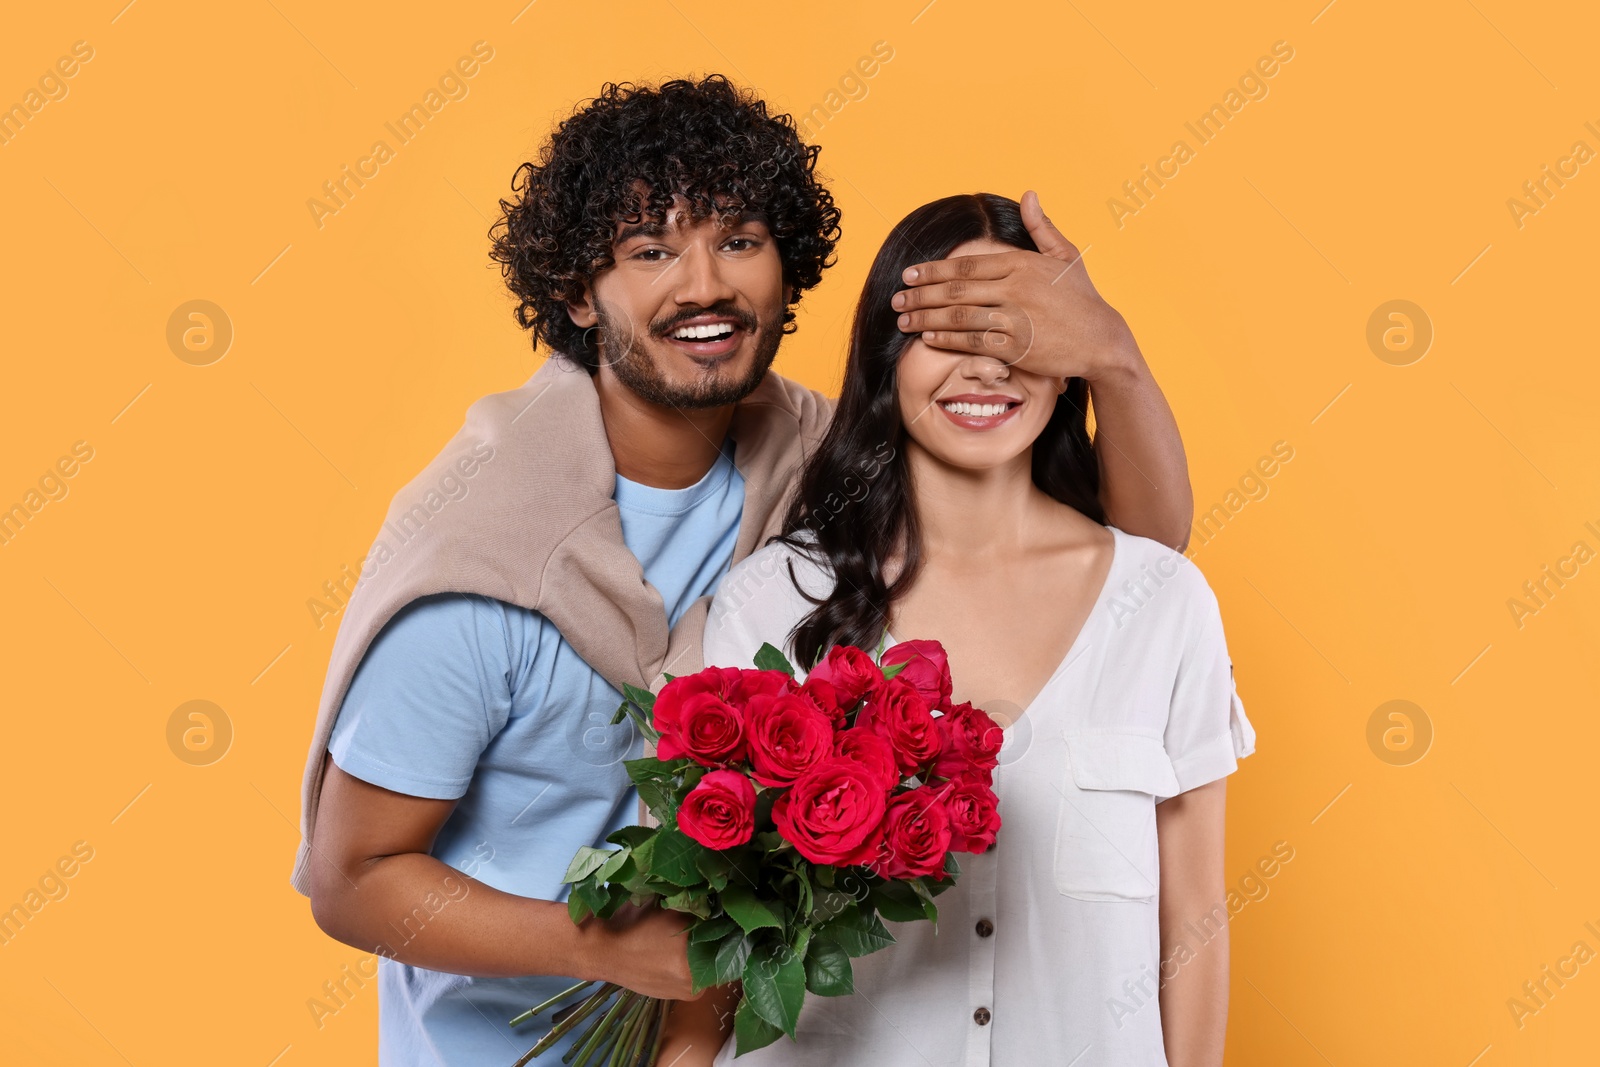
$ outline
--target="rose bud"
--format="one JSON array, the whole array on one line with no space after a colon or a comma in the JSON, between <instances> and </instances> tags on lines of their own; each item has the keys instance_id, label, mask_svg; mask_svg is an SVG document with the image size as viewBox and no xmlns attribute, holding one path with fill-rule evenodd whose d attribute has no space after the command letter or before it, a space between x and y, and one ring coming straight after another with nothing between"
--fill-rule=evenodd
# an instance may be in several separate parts
<instances>
[{"instance_id":1,"label":"rose bud","mask_svg":"<svg viewBox=\"0 0 1600 1067\"><path fill-rule=\"evenodd\" d=\"M998 762L998 755L1004 743L1004 728L986 712L966 702L950 708L936 720L941 739L941 751L932 773L937 777L956 778L969 776L972 771L992 769Z\"/></svg>"},{"instance_id":2,"label":"rose bud","mask_svg":"<svg viewBox=\"0 0 1600 1067\"><path fill-rule=\"evenodd\" d=\"M842 726L846 717L846 709L841 703L838 691L831 683L824 680L808 677L805 683L799 687L799 695L806 699L831 721L836 729Z\"/></svg>"},{"instance_id":3,"label":"rose bud","mask_svg":"<svg viewBox=\"0 0 1600 1067\"><path fill-rule=\"evenodd\" d=\"M678 813L678 827L683 833L706 847L721 850L748 843L754 835L755 788L747 776L736 771L717 770L706 773L684 798Z\"/></svg>"},{"instance_id":4,"label":"rose bud","mask_svg":"<svg viewBox=\"0 0 1600 1067\"><path fill-rule=\"evenodd\" d=\"M899 643L885 651L880 662L883 667L904 663L904 667L897 676L914 686L925 698L931 707L940 708L947 704L952 692L952 681L946 652L939 642L930 640L912 640Z\"/></svg>"},{"instance_id":5,"label":"rose bud","mask_svg":"<svg viewBox=\"0 0 1600 1067\"><path fill-rule=\"evenodd\" d=\"M800 855L815 863L835 866L848 865L878 829L887 807L887 797L874 770L848 757L830 757L801 775L790 788L779 795L772 808L773 819L783 838L793 844Z\"/></svg>"},{"instance_id":6,"label":"rose bud","mask_svg":"<svg viewBox=\"0 0 1600 1067\"><path fill-rule=\"evenodd\" d=\"M943 796L951 787L919 787L896 796L889 802L884 821L884 853L882 861L873 866L874 872L885 878L904 879L938 874L942 879L946 855L950 850L952 837L949 814Z\"/></svg>"},{"instance_id":7,"label":"rose bud","mask_svg":"<svg viewBox=\"0 0 1600 1067\"><path fill-rule=\"evenodd\" d=\"M954 782L945 798L945 806L950 817L951 835L949 850L975 854L982 853L992 844L1001 825L1001 819L997 811L998 798L987 784L971 777Z\"/></svg>"},{"instance_id":8,"label":"rose bud","mask_svg":"<svg viewBox=\"0 0 1600 1067\"><path fill-rule=\"evenodd\" d=\"M875 731L858 725L834 733L834 754L855 759L872 769L881 782L885 792L899 784L901 777L893 750L887 741Z\"/></svg>"},{"instance_id":9,"label":"rose bud","mask_svg":"<svg viewBox=\"0 0 1600 1067\"><path fill-rule=\"evenodd\" d=\"M882 735L894 751L898 769L902 775L911 774L940 754L942 742L939 725L922 693L898 676L880 683L870 694L857 722Z\"/></svg>"},{"instance_id":10,"label":"rose bud","mask_svg":"<svg viewBox=\"0 0 1600 1067\"><path fill-rule=\"evenodd\" d=\"M826 681L835 689L839 702L847 708L852 707L875 685L883 680L882 671L865 652L852 646L833 646L822 661L809 672L807 680Z\"/></svg>"},{"instance_id":11,"label":"rose bud","mask_svg":"<svg viewBox=\"0 0 1600 1067\"><path fill-rule=\"evenodd\" d=\"M793 680L789 675L777 670L750 670L738 671L740 676L729 701L741 706L754 697L760 695L774 696L794 691L795 686Z\"/></svg>"},{"instance_id":12,"label":"rose bud","mask_svg":"<svg viewBox=\"0 0 1600 1067\"><path fill-rule=\"evenodd\" d=\"M801 774L823 759L832 755L833 723L798 693L777 696L758 696L751 699L746 708L749 759L754 780L765 786L788 786Z\"/></svg>"},{"instance_id":13,"label":"rose bud","mask_svg":"<svg viewBox=\"0 0 1600 1067\"><path fill-rule=\"evenodd\" d=\"M682 705L687 699L698 694L712 694L725 701L732 699L741 672L736 668L711 667L693 674L676 677L662 688L655 698L652 715L652 725L662 735L677 731Z\"/></svg>"},{"instance_id":14,"label":"rose bud","mask_svg":"<svg viewBox=\"0 0 1600 1067\"><path fill-rule=\"evenodd\" d=\"M744 760L746 749L745 723L740 712L714 694L703 692L689 696L678 710L678 726L673 732L663 734L658 742L656 756L663 761L687 757L704 766L716 766Z\"/></svg>"}]
</instances>

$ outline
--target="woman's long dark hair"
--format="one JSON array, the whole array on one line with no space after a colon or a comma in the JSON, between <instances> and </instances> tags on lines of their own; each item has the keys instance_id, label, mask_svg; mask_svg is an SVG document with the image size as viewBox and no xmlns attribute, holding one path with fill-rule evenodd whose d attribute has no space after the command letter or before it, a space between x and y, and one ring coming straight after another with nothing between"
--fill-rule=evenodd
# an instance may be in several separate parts
<instances>
[{"instance_id":1,"label":"woman's long dark hair","mask_svg":"<svg viewBox=\"0 0 1600 1067\"><path fill-rule=\"evenodd\" d=\"M832 644L849 644L872 651L885 629L892 603L912 587L921 565L920 533L904 446L907 434L900 416L896 369L901 354L916 335L900 332L890 298L903 287L902 272L913 264L940 259L965 242L986 238L1027 251L1038 251L1022 220L1018 202L998 195L979 193L947 197L919 207L893 228L873 263L857 305L844 381L834 417L819 447L805 465L779 539L830 565L836 581L832 592L794 628L789 645L795 657L808 670ZM1032 479L1041 490L1103 525L1104 513L1099 500L1099 468L1086 427L1087 381L1074 376L1032 449ZM886 581L885 565L896 554L902 562L892 581Z\"/></svg>"}]
</instances>

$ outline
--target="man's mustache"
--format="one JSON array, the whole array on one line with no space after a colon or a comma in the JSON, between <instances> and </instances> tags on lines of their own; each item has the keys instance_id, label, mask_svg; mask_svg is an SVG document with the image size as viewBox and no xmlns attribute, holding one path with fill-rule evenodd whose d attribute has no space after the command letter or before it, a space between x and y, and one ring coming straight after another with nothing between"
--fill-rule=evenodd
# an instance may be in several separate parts
<instances>
[{"instance_id":1,"label":"man's mustache","mask_svg":"<svg viewBox=\"0 0 1600 1067\"><path fill-rule=\"evenodd\" d=\"M755 332L759 324L755 316L749 312L732 304L721 304L706 308L687 310L675 315L669 320L652 324L651 331L653 336L664 337L692 319L708 315L732 319L746 331Z\"/></svg>"}]
</instances>

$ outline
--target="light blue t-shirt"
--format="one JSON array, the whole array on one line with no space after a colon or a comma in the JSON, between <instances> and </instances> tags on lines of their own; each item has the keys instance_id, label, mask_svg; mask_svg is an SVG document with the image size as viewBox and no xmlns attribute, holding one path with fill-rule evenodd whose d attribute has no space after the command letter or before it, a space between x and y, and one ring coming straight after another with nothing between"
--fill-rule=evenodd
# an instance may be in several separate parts
<instances>
[{"instance_id":1,"label":"light blue t-shirt","mask_svg":"<svg viewBox=\"0 0 1600 1067\"><path fill-rule=\"evenodd\" d=\"M588 665L543 615L481 595L450 593L419 598L395 615L369 646L354 676L328 744L334 763L354 777L400 793L461 801L443 826L430 854L494 888L525 897L565 902L569 888L560 881L580 845L604 847L607 834L638 821L637 794L621 762L644 755L643 740L630 720L610 726L622 695ZM507 1020L575 983L570 977L475 978L418 968L379 957L379 1062L382 1067L491 1067L513 1063L549 1028L549 1013L513 1032ZM680 490L659 489L618 477L615 491L625 543L642 564L645 577L660 593L672 624L700 596L711 593L729 568L742 512L745 483L733 464L731 439L710 471L696 485ZM396 951L425 928L425 908L414 922L393 926ZM558 1064L583 1025L533 1062Z\"/></svg>"}]
</instances>

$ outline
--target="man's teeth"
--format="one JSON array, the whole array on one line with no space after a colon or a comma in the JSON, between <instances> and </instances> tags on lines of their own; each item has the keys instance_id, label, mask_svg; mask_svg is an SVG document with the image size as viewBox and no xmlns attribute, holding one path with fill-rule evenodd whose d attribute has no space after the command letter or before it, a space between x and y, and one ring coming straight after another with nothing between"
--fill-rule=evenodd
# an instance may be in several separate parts
<instances>
[{"instance_id":1,"label":"man's teeth","mask_svg":"<svg viewBox=\"0 0 1600 1067\"><path fill-rule=\"evenodd\" d=\"M678 329L673 335L676 339L697 340L718 339L730 335L735 331L732 323L713 323L709 324L685 326Z\"/></svg>"},{"instance_id":2,"label":"man's teeth","mask_svg":"<svg viewBox=\"0 0 1600 1067\"><path fill-rule=\"evenodd\" d=\"M1005 403L991 404L977 404L965 402L942 402L941 406L952 413L960 415L986 417L1003 414L1007 410L1009 405Z\"/></svg>"}]
</instances>

